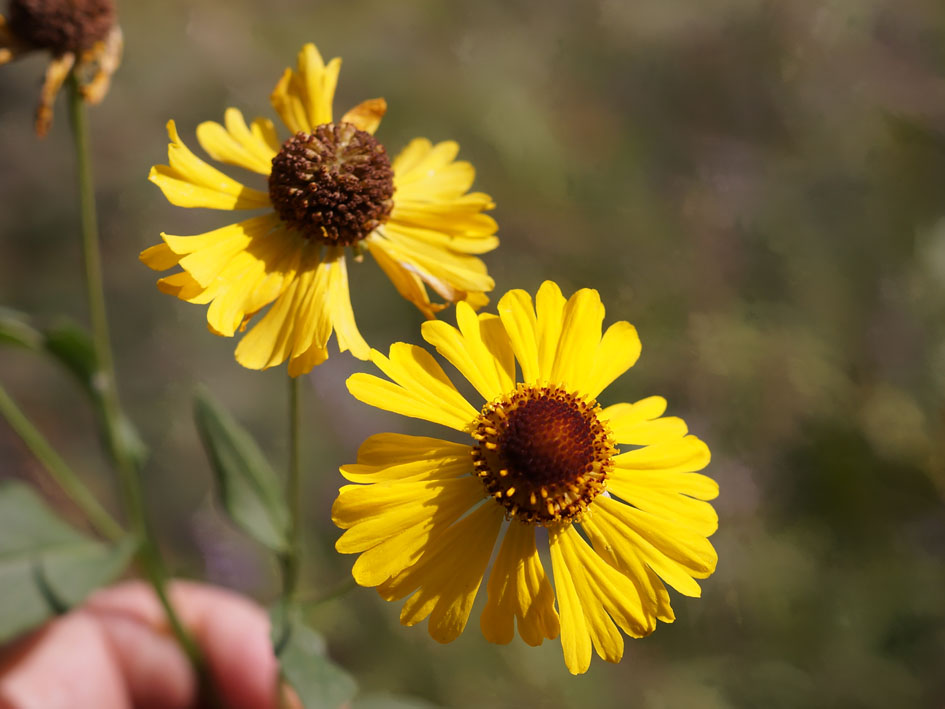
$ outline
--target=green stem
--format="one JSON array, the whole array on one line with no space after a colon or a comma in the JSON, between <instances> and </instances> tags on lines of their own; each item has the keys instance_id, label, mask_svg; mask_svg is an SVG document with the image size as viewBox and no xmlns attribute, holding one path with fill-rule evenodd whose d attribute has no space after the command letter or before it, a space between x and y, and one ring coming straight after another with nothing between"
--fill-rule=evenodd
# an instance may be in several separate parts
<instances>
[{"instance_id":1,"label":"green stem","mask_svg":"<svg viewBox=\"0 0 945 709\"><path fill-rule=\"evenodd\" d=\"M87 120L77 78L72 74L68 80L69 110L76 152L86 292L97 364L99 369L96 384L100 388L109 448L118 470L122 497L132 528L140 543L138 560L153 587L165 612L172 631L199 674L203 674L204 662L199 647L184 627L170 602L167 592L167 575L145 512L137 465L117 434L120 430L121 410L111 349L104 292L89 144Z\"/></svg>"},{"instance_id":2,"label":"green stem","mask_svg":"<svg viewBox=\"0 0 945 709\"><path fill-rule=\"evenodd\" d=\"M100 505L94 496L79 478L68 466L26 416L2 386L0 386L0 413L7 421L60 487L84 514L92 525L102 536L111 541L116 541L124 536L124 531L111 515Z\"/></svg>"},{"instance_id":3,"label":"green stem","mask_svg":"<svg viewBox=\"0 0 945 709\"><path fill-rule=\"evenodd\" d=\"M283 593L287 602L291 601L297 590L300 562L301 540L301 483L300 460L300 418L299 383L297 378L289 377L289 403L288 407L289 427L289 452L288 473L286 485L286 500L289 511L289 549L283 560Z\"/></svg>"}]
</instances>

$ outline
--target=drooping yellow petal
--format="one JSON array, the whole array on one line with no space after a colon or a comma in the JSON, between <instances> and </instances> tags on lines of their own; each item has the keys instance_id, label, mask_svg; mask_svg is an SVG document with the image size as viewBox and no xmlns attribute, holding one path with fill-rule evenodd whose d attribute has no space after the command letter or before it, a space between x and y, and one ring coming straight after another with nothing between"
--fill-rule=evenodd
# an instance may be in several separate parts
<instances>
[{"instance_id":1,"label":"drooping yellow petal","mask_svg":"<svg viewBox=\"0 0 945 709\"><path fill-rule=\"evenodd\" d=\"M390 256L424 280L431 288L448 301L455 302L462 299L467 292L480 292L492 290L495 282L488 274L484 263L476 257L455 252L414 239L399 230L393 222L382 227L378 232L387 238L384 246Z\"/></svg>"},{"instance_id":2,"label":"drooping yellow petal","mask_svg":"<svg viewBox=\"0 0 945 709\"><path fill-rule=\"evenodd\" d=\"M514 620L518 622L519 634L526 643L532 646L540 645L545 638L554 639L559 633L558 615L554 607L554 592L544 570L536 548L534 527L511 521L491 571L487 588L488 600L480 619L482 633L489 642L505 644L511 641L514 635Z\"/></svg>"},{"instance_id":3,"label":"drooping yellow petal","mask_svg":"<svg viewBox=\"0 0 945 709\"><path fill-rule=\"evenodd\" d=\"M293 377L307 373L314 367L326 360L328 356L327 344L332 332L332 323L328 285L332 264L321 261L316 268L309 290L300 306L296 319L296 332L292 349L289 358L288 374Z\"/></svg>"},{"instance_id":4,"label":"drooping yellow petal","mask_svg":"<svg viewBox=\"0 0 945 709\"><path fill-rule=\"evenodd\" d=\"M585 387L585 394L591 398L595 398L610 384L635 364L641 353L641 343L635 327L626 321L619 321L608 327L599 343Z\"/></svg>"},{"instance_id":5,"label":"drooping yellow petal","mask_svg":"<svg viewBox=\"0 0 945 709\"><path fill-rule=\"evenodd\" d=\"M440 535L431 539L428 549L417 564L385 583L379 590L385 598L401 597L415 590L405 603L401 613L401 622L409 627L430 616L428 631L436 642L447 643L459 636L465 627L505 514L500 506L487 503L481 505Z\"/></svg>"},{"instance_id":6,"label":"drooping yellow petal","mask_svg":"<svg viewBox=\"0 0 945 709\"><path fill-rule=\"evenodd\" d=\"M234 108L228 108L225 113L225 127L213 121L206 121L197 126L197 134L198 140L205 151L216 160L241 167L268 176L271 171L271 161L276 154L267 142L251 131L246 124L241 112Z\"/></svg>"},{"instance_id":7,"label":"drooping yellow petal","mask_svg":"<svg viewBox=\"0 0 945 709\"><path fill-rule=\"evenodd\" d=\"M212 167L192 153L180 139L174 121L168 121L167 128L171 142L168 148L168 165L153 166L148 179L157 184L171 204L183 207L201 207L226 210L266 208L270 206L268 194L245 186Z\"/></svg>"},{"instance_id":8,"label":"drooping yellow petal","mask_svg":"<svg viewBox=\"0 0 945 709\"><path fill-rule=\"evenodd\" d=\"M277 84L270 98L273 106L288 128L294 133L301 131L311 133L317 126L332 122L332 103L341 63L340 58L334 58L326 65L314 44L305 44L298 56L297 71L287 68Z\"/></svg>"},{"instance_id":9,"label":"drooping yellow petal","mask_svg":"<svg viewBox=\"0 0 945 709\"><path fill-rule=\"evenodd\" d=\"M306 247L295 277L287 281L285 289L261 320L245 334L236 349L236 359L242 365L251 369L264 369L281 364L287 359L293 348L295 341L298 314L312 287L319 262L317 251Z\"/></svg>"},{"instance_id":10,"label":"drooping yellow petal","mask_svg":"<svg viewBox=\"0 0 945 709\"><path fill-rule=\"evenodd\" d=\"M626 609L636 618L639 632L630 634L636 638L649 633L655 626L654 619L664 617L663 608L663 600L668 607L668 596L662 583L638 555L631 553L617 554L613 545L601 528L596 523L596 508L592 505L581 521L581 527L586 534L595 552L607 563L631 581L634 590L624 592L621 600Z\"/></svg>"},{"instance_id":11,"label":"drooping yellow petal","mask_svg":"<svg viewBox=\"0 0 945 709\"><path fill-rule=\"evenodd\" d=\"M274 214L270 213L265 215L222 227L203 234L187 237L162 234L164 241L173 252L181 255L180 265L199 282L206 287L215 281L234 257L253 248L253 252L268 251L274 241L277 254L295 246L285 238L285 231L279 230L270 241L266 238L275 231L279 224L278 218Z\"/></svg>"},{"instance_id":12,"label":"drooping yellow petal","mask_svg":"<svg viewBox=\"0 0 945 709\"><path fill-rule=\"evenodd\" d=\"M525 290L512 290L505 294L498 302L498 312L512 348L522 370L522 380L526 383L533 384L538 382L540 375L538 348L537 320L531 296Z\"/></svg>"},{"instance_id":13,"label":"drooping yellow petal","mask_svg":"<svg viewBox=\"0 0 945 709\"><path fill-rule=\"evenodd\" d=\"M355 398L370 405L404 415L439 423L461 431L467 431L479 414L455 388L439 365L427 351L419 347L402 343L396 343L390 347L390 359L375 350L371 350L371 359L393 382L372 375L361 373L354 374L347 381L348 389Z\"/></svg>"},{"instance_id":14,"label":"drooping yellow petal","mask_svg":"<svg viewBox=\"0 0 945 709\"><path fill-rule=\"evenodd\" d=\"M581 600L575 585L574 579L564 556L562 540L563 536L562 530L551 529L549 533L549 541L555 587L558 604L561 643L566 665L569 671L575 675L585 673L590 665L591 655L591 639Z\"/></svg>"},{"instance_id":15,"label":"drooping yellow petal","mask_svg":"<svg viewBox=\"0 0 945 709\"><path fill-rule=\"evenodd\" d=\"M358 463L341 466L341 473L348 481L362 483L411 479L426 480L440 480L455 477L472 472L471 447L434 438L388 433L374 434L363 442L358 452Z\"/></svg>"},{"instance_id":16,"label":"drooping yellow petal","mask_svg":"<svg viewBox=\"0 0 945 709\"><path fill-rule=\"evenodd\" d=\"M473 255L486 253L496 248L499 243L498 237L493 234L465 234L449 233L439 230L412 226L396 221L387 225L383 230L386 236L392 230L403 236L411 242L416 242L431 247L459 254L468 254Z\"/></svg>"},{"instance_id":17,"label":"drooping yellow petal","mask_svg":"<svg viewBox=\"0 0 945 709\"><path fill-rule=\"evenodd\" d=\"M394 207L389 218L389 223L394 226L402 226L419 228L441 232L451 236L464 237L492 237L498 229L496 221L483 211L494 208L494 204L488 196L481 193L471 193L446 201L428 201L398 197L395 190Z\"/></svg>"},{"instance_id":18,"label":"drooping yellow petal","mask_svg":"<svg viewBox=\"0 0 945 709\"><path fill-rule=\"evenodd\" d=\"M604 496L600 496L594 500L594 519L618 556L638 555L667 583L685 595L696 597L701 596L701 590L694 578L707 578L715 569L718 555L706 537L693 529L677 524Z\"/></svg>"},{"instance_id":19,"label":"drooping yellow petal","mask_svg":"<svg viewBox=\"0 0 945 709\"><path fill-rule=\"evenodd\" d=\"M329 300L329 309L340 352L348 350L356 357L363 360L368 359L370 348L358 330L351 304L346 262L343 248L334 247L327 249L326 262L331 265L327 284Z\"/></svg>"},{"instance_id":20,"label":"drooping yellow petal","mask_svg":"<svg viewBox=\"0 0 945 709\"><path fill-rule=\"evenodd\" d=\"M436 304L432 303L422 280L416 272L409 270L388 253L386 248L387 240L377 238L372 236L365 241L372 256L391 281L402 297L413 304L429 319L435 318L435 314L447 306L444 304Z\"/></svg>"},{"instance_id":21,"label":"drooping yellow petal","mask_svg":"<svg viewBox=\"0 0 945 709\"><path fill-rule=\"evenodd\" d=\"M487 402L514 389L514 363L510 362L511 350L506 337L495 336L495 316L486 315L478 316L467 303L459 302L456 307L457 329L442 321L429 321L423 324L421 330L424 339L430 344L462 374L476 388Z\"/></svg>"},{"instance_id":22,"label":"drooping yellow petal","mask_svg":"<svg viewBox=\"0 0 945 709\"><path fill-rule=\"evenodd\" d=\"M341 119L342 122L350 123L359 129L373 135L376 131L387 109L386 101L382 98L377 98L364 101L360 104L349 110Z\"/></svg>"}]
</instances>

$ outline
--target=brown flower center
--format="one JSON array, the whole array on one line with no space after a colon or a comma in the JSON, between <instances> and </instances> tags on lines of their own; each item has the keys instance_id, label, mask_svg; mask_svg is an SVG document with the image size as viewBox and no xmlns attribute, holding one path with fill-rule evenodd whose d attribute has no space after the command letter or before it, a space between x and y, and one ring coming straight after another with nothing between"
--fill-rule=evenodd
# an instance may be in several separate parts
<instances>
[{"instance_id":1,"label":"brown flower center","mask_svg":"<svg viewBox=\"0 0 945 709\"><path fill-rule=\"evenodd\" d=\"M69 52L80 53L91 48L95 43L104 40L116 22L115 8L112 0L10 0L8 18L11 34L36 48L48 49L57 55Z\"/></svg>"},{"instance_id":2,"label":"brown flower center","mask_svg":"<svg viewBox=\"0 0 945 709\"><path fill-rule=\"evenodd\" d=\"M374 137L348 123L318 125L314 133L298 133L286 142L272 161L272 169L269 179L269 193L274 209L282 219L308 238L324 244L346 246L362 240L387 220L393 205L393 172L385 149Z\"/></svg>"},{"instance_id":3,"label":"brown flower center","mask_svg":"<svg viewBox=\"0 0 945 709\"><path fill-rule=\"evenodd\" d=\"M506 508L508 516L528 524L553 525L577 520L593 499L602 491L616 451L611 432L598 416L600 409L597 404L553 386L545 387L520 385L513 394L485 405L472 435L478 442L472 453L475 469L490 496Z\"/></svg>"}]
</instances>

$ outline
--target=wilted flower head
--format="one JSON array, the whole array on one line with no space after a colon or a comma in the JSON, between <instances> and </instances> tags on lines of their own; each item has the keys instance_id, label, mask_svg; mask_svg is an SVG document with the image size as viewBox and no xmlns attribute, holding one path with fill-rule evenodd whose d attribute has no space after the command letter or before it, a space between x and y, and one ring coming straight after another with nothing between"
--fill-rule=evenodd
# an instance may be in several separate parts
<instances>
[{"instance_id":1,"label":"wilted flower head","mask_svg":"<svg viewBox=\"0 0 945 709\"><path fill-rule=\"evenodd\" d=\"M38 106L35 127L38 135L45 135L52 121L52 106L59 89L72 72L77 78L83 98L90 103L99 103L107 92L111 76L119 65L123 42L112 0L10 0L6 17L0 15L0 64L6 63L30 51L47 49L53 56L47 68Z\"/></svg>"},{"instance_id":2,"label":"wilted flower head","mask_svg":"<svg viewBox=\"0 0 945 709\"><path fill-rule=\"evenodd\" d=\"M168 164L153 167L149 177L175 206L262 213L197 236L162 235L162 242L142 252L141 260L154 270L182 269L157 281L161 290L193 304L208 304L207 320L210 331L228 338L246 330L235 352L237 362L250 369L267 369L287 361L290 376L302 375L328 358L328 341L334 332L338 348L365 360L371 349L358 330L350 297L346 251L358 261L368 252L400 294L429 318L450 303L464 301L478 307L486 303L494 283L479 255L497 247L496 221L484 213L495 206L489 194L470 191L476 174L472 164L457 159L458 143L415 138L392 159L374 135L387 108L381 98L366 100L336 118L332 106L341 60L324 61L314 44L306 44L298 54L297 70L286 69L269 97L290 135L279 139L274 122L260 117L248 124L239 109L227 108L223 124L207 121L197 127L197 140L210 158L257 173L266 180L266 191L243 185L201 159L183 143L172 120L169 124ZM446 302L432 302L428 287Z\"/></svg>"}]
</instances>

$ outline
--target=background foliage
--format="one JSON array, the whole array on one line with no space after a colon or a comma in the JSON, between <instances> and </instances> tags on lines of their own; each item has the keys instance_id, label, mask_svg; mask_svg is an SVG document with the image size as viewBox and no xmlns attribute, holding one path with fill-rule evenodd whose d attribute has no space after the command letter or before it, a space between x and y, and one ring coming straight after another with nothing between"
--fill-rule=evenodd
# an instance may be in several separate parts
<instances>
[{"instance_id":1,"label":"background foliage","mask_svg":"<svg viewBox=\"0 0 945 709\"><path fill-rule=\"evenodd\" d=\"M192 146L195 126L234 104L248 114L274 117L266 97L305 40L345 59L335 108L339 112L367 97L385 96L391 108L377 136L394 152L414 136L457 140L478 171L477 187L495 195L503 245L486 259L501 292L555 278L567 292L583 285L600 289L610 318L635 322L645 345L641 362L607 392L605 404L661 393L714 452L709 471L720 483L719 567L700 600L673 598L678 621L629 646L622 665L595 662L582 678L568 676L557 645L490 647L477 632L478 612L458 642L440 647L420 628L400 628L399 608L362 589L312 607L310 621L326 634L329 650L366 688L418 695L443 705L784 707L793 706L940 706L945 700L941 660L945 634L945 17L937 0L716 0L709 5L685 0L310 3L299 0L170 2L119 5L128 50L107 101L91 112L109 299L123 398L153 452L146 471L147 500L177 568L268 600L275 592L275 567L211 503L212 474L192 421L191 391L201 381L253 432L278 469L285 467L284 372L251 373L232 362L234 342L206 334L204 310L161 296L137 256L161 231L187 235L226 223L227 216L173 209L145 179L149 166L165 159L164 122L173 117ZM62 311L83 321L72 155L62 103L50 138L38 143L31 134L31 114L45 59L36 56L0 70L0 189L4 205L0 251L0 302L52 322ZM329 509L339 484L338 465L353 460L360 440L378 430L432 431L360 405L346 394L343 380L361 366L347 355L333 357L306 380L307 584L316 596L344 581L354 560L334 554ZM70 377L20 350L0 349L2 382L104 499L115 502L90 411ZM363 334L378 347L398 338L419 341L419 314L399 299L372 261L352 268L353 298ZM56 491L10 429L0 426L0 477L32 479L56 502Z\"/></svg>"}]
</instances>

